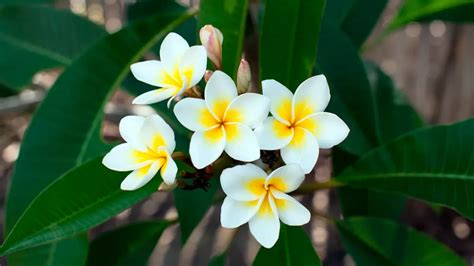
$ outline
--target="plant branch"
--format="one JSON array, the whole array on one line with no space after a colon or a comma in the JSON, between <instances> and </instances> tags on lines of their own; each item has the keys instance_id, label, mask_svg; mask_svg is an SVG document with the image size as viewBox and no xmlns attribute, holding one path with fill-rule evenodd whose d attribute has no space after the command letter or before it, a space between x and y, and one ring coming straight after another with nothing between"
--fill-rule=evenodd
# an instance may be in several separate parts
<instances>
[{"instance_id":1,"label":"plant branch","mask_svg":"<svg viewBox=\"0 0 474 266\"><path fill-rule=\"evenodd\" d=\"M339 182L335 180L328 180L330 181L322 182L317 182L305 183L301 185L298 189L291 193L292 194L296 195L303 194L307 194L316 191L326 189L335 188L340 187L346 185L343 183Z\"/></svg>"}]
</instances>

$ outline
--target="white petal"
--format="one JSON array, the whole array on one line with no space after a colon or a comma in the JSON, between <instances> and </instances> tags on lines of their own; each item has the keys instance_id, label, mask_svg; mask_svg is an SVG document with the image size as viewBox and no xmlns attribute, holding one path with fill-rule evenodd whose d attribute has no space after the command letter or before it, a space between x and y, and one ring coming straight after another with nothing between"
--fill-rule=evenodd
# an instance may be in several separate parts
<instances>
[{"instance_id":1,"label":"white petal","mask_svg":"<svg viewBox=\"0 0 474 266\"><path fill-rule=\"evenodd\" d=\"M289 144L293 136L293 129L282 123L278 120L273 117L268 117L263 123L263 124L257 127L254 131L258 141L260 149L265 150L276 150L280 149Z\"/></svg>"},{"instance_id":2,"label":"white petal","mask_svg":"<svg viewBox=\"0 0 474 266\"><path fill-rule=\"evenodd\" d=\"M192 87L196 85L203 77L207 67L207 54L205 48L202 46L192 46L185 52L179 66L181 74L186 78L187 82L187 88Z\"/></svg>"},{"instance_id":3,"label":"white petal","mask_svg":"<svg viewBox=\"0 0 474 266\"><path fill-rule=\"evenodd\" d=\"M336 115L331 113L324 112L320 112L306 117L300 122L296 125L302 127L312 132L315 137L317 138L320 148L328 149L342 142L347 136L350 130L343 120Z\"/></svg>"},{"instance_id":4,"label":"white petal","mask_svg":"<svg viewBox=\"0 0 474 266\"><path fill-rule=\"evenodd\" d=\"M280 220L287 225L296 226L304 225L310 221L311 215L309 211L300 203L292 197L286 194L272 188L271 192L275 199L274 199Z\"/></svg>"},{"instance_id":5,"label":"white petal","mask_svg":"<svg viewBox=\"0 0 474 266\"><path fill-rule=\"evenodd\" d=\"M246 164L244 165L238 165L231 168L228 168L222 171L220 178L221 185L224 192L227 196L235 200L242 201L253 201L259 199L266 191L264 186L267 175L261 168L255 165L251 164Z\"/></svg>"},{"instance_id":6,"label":"white petal","mask_svg":"<svg viewBox=\"0 0 474 266\"><path fill-rule=\"evenodd\" d=\"M324 75L317 75L309 78L299 85L295 93L292 106L293 110L294 121L298 121L303 118L309 115L314 113L323 111L327 106L329 102L330 98L329 86L326 79Z\"/></svg>"},{"instance_id":7,"label":"white petal","mask_svg":"<svg viewBox=\"0 0 474 266\"><path fill-rule=\"evenodd\" d=\"M287 193L291 192L297 189L301 184L304 180L305 174L299 165L295 164L289 164L280 167L272 172L268 177L266 181L266 186L275 188L282 192Z\"/></svg>"},{"instance_id":8,"label":"white petal","mask_svg":"<svg viewBox=\"0 0 474 266\"><path fill-rule=\"evenodd\" d=\"M141 139L139 133L143 125L145 118L141 116L135 116L131 115L125 117L120 120L119 127L119 131L121 136L126 142L130 144L135 148L144 151L146 150L146 146Z\"/></svg>"},{"instance_id":9,"label":"white petal","mask_svg":"<svg viewBox=\"0 0 474 266\"><path fill-rule=\"evenodd\" d=\"M226 197L223 202L221 209L221 223L224 228L235 228L240 226L249 221L257 212L264 197L249 202L245 201L239 201L229 198L231 197Z\"/></svg>"},{"instance_id":10,"label":"white petal","mask_svg":"<svg viewBox=\"0 0 474 266\"><path fill-rule=\"evenodd\" d=\"M173 152L175 148L175 138L174 133L170 126L158 115L149 115L145 120L142 128L140 133L141 137L149 148L155 152L159 150L159 147L165 147L169 153Z\"/></svg>"},{"instance_id":11,"label":"white petal","mask_svg":"<svg viewBox=\"0 0 474 266\"><path fill-rule=\"evenodd\" d=\"M276 207L272 196L267 196L262 203L260 207L258 212L253 216L249 222L250 231L257 241L263 246L267 248L271 248L277 241L279 236L280 224Z\"/></svg>"},{"instance_id":12,"label":"white petal","mask_svg":"<svg viewBox=\"0 0 474 266\"><path fill-rule=\"evenodd\" d=\"M229 123L225 125L225 129L227 142L226 143L225 150L228 155L234 159L245 162L249 162L254 161L260 158L260 150L257 139L254 133L248 126L238 123Z\"/></svg>"},{"instance_id":13,"label":"white petal","mask_svg":"<svg viewBox=\"0 0 474 266\"><path fill-rule=\"evenodd\" d=\"M160 89L149 91L138 96L131 102L134 104L151 104L163 101L176 95L178 91L177 90L176 88L162 88L164 89Z\"/></svg>"},{"instance_id":14,"label":"white petal","mask_svg":"<svg viewBox=\"0 0 474 266\"><path fill-rule=\"evenodd\" d=\"M223 151L226 143L225 132L221 126L216 128L204 131L197 131L192 135L190 143L190 147L189 152L190 152L191 160L193 164L197 169L201 169L209 165L219 158Z\"/></svg>"},{"instance_id":15,"label":"white petal","mask_svg":"<svg viewBox=\"0 0 474 266\"><path fill-rule=\"evenodd\" d=\"M108 168L112 170L119 171L131 171L150 164L150 160L140 160L140 157L136 156L138 152L132 145L127 143L123 143L114 147L111 151L104 156L102 163Z\"/></svg>"},{"instance_id":16,"label":"white petal","mask_svg":"<svg viewBox=\"0 0 474 266\"><path fill-rule=\"evenodd\" d=\"M176 163L167 151L165 151L166 155L166 160L161 168L160 173L163 180L166 184L171 185L175 183L175 181L178 169Z\"/></svg>"},{"instance_id":17,"label":"white petal","mask_svg":"<svg viewBox=\"0 0 474 266\"><path fill-rule=\"evenodd\" d=\"M212 114L210 113L204 100L200 99L192 98L186 98L181 100L175 105L174 109L174 113L180 123L189 130L196 131L209 129L216 126L218 123Z\"/></svg>"},{"instance_id":18,"label":"white petal","mask_svg":"<svg viewBox=\"0 0 474 266\"><path fill-rule=\"evenodd\" d=\"M308 130L298 127L296 127L294 136L290 144L285 147L281 149L281 154L283 161L287 164L298 164L303 170L306 174L310 172L314 167L317 161L319 153L319 146L317 141L315 137Z\"/></svg>"},{"instance_id":19,"label":"white petal","mask_svg":"<svg viewBox=\"0 0 474 266\"><path fill-rule=\"evenodd\" d=\"M237 90L235 85L232 79L228 75L221 71L215 71L212 75L207 84L205 88L205 100L208 107L211 112L215 115L217 119L222 120L225 112L228 106L233 99L237 97Z\"/></svg>"},{"instance_id":20,"label":"white petal","mask_svg":"<svg viewBox=\"0 0 474 266\"><path fill-rule=\"evenodd\" d=\"M270 110L271 114L283 123L290 125L292 106L293 95L291 91L287 89L284 85L275 80L263 80L262 83L262 89L263 95L269 97L271 101L271 105Z\"/></svg>"},{"instance_id":21,"label":"white petal","mask_svg":"<svg viewBox=\"0 0 474 266\"><path fill-rule=\"evenodd\" d=\"M270 101L268 97L259 94L253 93L246 93L239 96L232 101L229 106L225 113L224 117L224 121L229 122L238 122L246 125L253 129L258 125L262 123L268 116L270 105Z\"/></svg>"},{"instance_id":22,"label":"white petal","mask_svg":"<svg viewBox=\"0 0 474 266\"><path fill-rule=\"evenodd\" d=\"M155 60L150 60L148 61L139 62L131 65L131 71L135 78L140 81L149 84L153 86L162 87L166 87L167 85L161 77L166 71L162 62Z\"/></svg>"},{"instance_id":23,"label":"white petal","mask_svg":"<svg viewBox=\"0 0 474 266\"><path fill-rule=\"evenodd\" d=\"M155 176L159 169L161 165L161 161L159 161L154 163L136 170L132 172L125 178L121 184L121 189L124 190L135 190L142 187L146 184Z\"/></svg>"},{"instance_id":24,"label":"white petal","mask_svg":"<svg viewBox=\"0 0 474 266\"><path fill-rule=\"evenodd\" d=\"M166 68L168 72L173 73L175 68L182 58L184 54L187 50L189 46L185 39L178 34L171 31L164 39L161 45L160 50L160 58Z\"/></svg>"}]
</instances>

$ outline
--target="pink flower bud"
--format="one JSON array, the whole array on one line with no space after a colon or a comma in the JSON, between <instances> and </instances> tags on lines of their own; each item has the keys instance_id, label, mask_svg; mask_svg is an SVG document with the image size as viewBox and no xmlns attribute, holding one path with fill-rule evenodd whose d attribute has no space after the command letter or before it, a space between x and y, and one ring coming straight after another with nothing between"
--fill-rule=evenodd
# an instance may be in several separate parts
<instances>
[{"instance_id":1,"label":"pink flower bud","mask_svg":"<svg viewBox=\"0 0 474 266\"><path fill-rule=\"evenodd\" d=\"M244 59L241 59L238 70L237 75L237 89L239 94L245 93L249 90L251 82L251 72L249 63Z\"/></svg>"},{"instance_id":2,"label":"pink flower bud","mask_svg":"<svg viewBox=\"0 0 474 266\"><path fill-rule=\"evenodd\" d=\"M199 34L202 45L206 48L208 56L211 61L214 65L216 69L221 69L222 55L222 48L223 36L220 30L216 28L211 25L206 25L201 28Z\"/></svg>"},{"instance_id":3,"label":"pink flower bud","mask_svg":"<svg viewBox=\"0 0 474 266\"><path fill-rule=\"evenodd\" d=\"M210 70L206 70L204 77L205 82L209 82L208 81L211 77L213 73L214 72Z\"/></svg>"}]
</instances>

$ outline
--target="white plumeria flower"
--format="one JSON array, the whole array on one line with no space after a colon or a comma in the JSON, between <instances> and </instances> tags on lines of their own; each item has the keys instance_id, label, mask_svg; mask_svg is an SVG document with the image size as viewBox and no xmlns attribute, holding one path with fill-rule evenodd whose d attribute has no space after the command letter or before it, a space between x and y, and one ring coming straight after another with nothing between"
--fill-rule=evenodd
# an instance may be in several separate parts
<instances>
[{"instance_id":1,"label":"white plumeria flower","mask_svg":"<svg viewBox=\"0 0 474 266\"><path fill-rule=\"evenodd\" d=\"M248 164L226 169L222 172L220 179L223 190L227 196L224 200L221 210L221 223L224 228L236 228L248 222L251 233L261 245L267 248L271 248L276 242L279 236L280 224L280 220L285 224L293 226L302 225L308 223L310 219L310 212L301 204L296 200L287 194L297 189L304 180L304 174L301 168L297 165L285 165L275 170L268 176L262 169L252 164Z\"/></svg>"},{"instance_id":2,"label":"white plumeria flower","mask_svg":"<svg viewBox=\"0 0 474 266\"><path fill-rule=\"evenodd\" d=\"M252 130L268 116L270 102L268 98L262 95L253 93L248 93L238 96L236 86L230 77L221 71L215 71L207 83L204 93L205 100L193 98L186 98L178 102L174 108L174 112L180 123L190 130L195 131L191 139L190 146L190 154L193 165L197 168L201 169L209 165L220 157L224 150L231 157L237 160L248 162L256 160L260 158L260 150L256 136Z\"/></svg>"},{"instance_id":3,"label":"white plumeria flower","mask_svg":"<svg viewBox=\"0 0 474 266\"><path fill-rule=\"evenodd\" d=\"M174 133L168 124L159 115L152 115L145 118L140 116L129 116L125 117L120 121L119 128L120 134L126 142L115 147L103 158L103 164L110 169L117 171L132 171L124 180L121 184L121 190L135 190L142 187L147 183L160 171L161 176L165 183L171 185L175 182L176 175L178 170L176 164L171 156L175 148L175 140Z\"/></svg>"},{"instance_id":4,"label":"white plumeria flower","mask_svg":"<svg viewBox=\"0 0 474 266\"><path fill-rule=\"evenodd\" d=\"M260 148L263 150L276 150L281 149L281 157L286 164L297 164L301 166L305 173L309 173L314 167L317 161L319 153L319 148L330 148L342 142L347 136L349 132L348 126L337 116L331 113L323 112L329 103L330 97L329 87L326 79L324 75L317 75L306 80L299 85L294 95L284 86L280 83L274 80L264 80L262 83L263 94L271 99L271 106L270 111L273 116L266 119L262 125L256 128L255 132L259 141Z\"/></svg>"},{"instance_id":5,"label":"white plumeria flower","mask_svg":"<svg viewBox=\"0 0 474 266\"><path fill-rule=\"evenodd\" d=\"M202 78L205 72L207 64L207 54L205 48L200 45L190 47L184 38L175 33L169 33L162 42L160 49L160 57L161 61L152 60L136 63L131 65L131 70L136 79L151 85L162 88L143 93L133 100L133 104L149 104L159 102L169 98L168 106L173 98L184 93L185 90L196 85Z\"/></svg>"}]
</instances>

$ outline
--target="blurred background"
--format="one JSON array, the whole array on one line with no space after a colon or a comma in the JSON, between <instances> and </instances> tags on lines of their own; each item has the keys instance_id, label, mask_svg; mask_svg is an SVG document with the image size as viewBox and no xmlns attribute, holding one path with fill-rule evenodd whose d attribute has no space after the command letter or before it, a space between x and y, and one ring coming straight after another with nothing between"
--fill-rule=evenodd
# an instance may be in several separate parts
<instances>
[{"instance_id":1,"label":"blurred background","mask_svg":"<svg viewBox=\"0 0 474 266\"><path fill-rule=\"evenodd\" d=\"M393 78L399 88L403 90L412 104L429 124L450 123L474 116L474 25L458 25L437 21L426 24L412 24L391 34L382 40L377 38L398 9L401 0L390 0L388 6L364 49L364 57L376 62ZM219 207L213 207L193 233L185 246L181 248L179 227L175 226L168 228L158 242L150 261L150 265L206 265L212 257L222 252L230 243L229 260L230 265L249 265L260 248L249 234L247 225L236 231L221 228L219 220ZM36 74L31 85L19 95L0 98L0 206L4 206L4 198L13 166L17 157L22 137L34 111L61 71L57 68ZM446 244L474 265L474 223L467 221L452 211L442 208L437 209L418 201L409 201L405 212L402 217L402 221ZM117 32L126 21L126 6L135 2L130 0L71 0L58 2L58 7L69 9L73 12L105 27L109 33ZM94 230L91 237L131 221L158 218L172 218L177 216L170 194L164 192L155 194L144 202L126 211ZM351 258L344 252L332 227L315 216L306 228L310 233L314 246L325 265L353 265ZM132 97L121 91L117 91L108 106L103 131L106 139L119 139L117 124L120 118L130 113L145 114L152 111L146 108L130 106ZM319 191L313 196L301 199L308 205L312 205L313 209L339 217L338 204L332 191ZM324 151L315 170L309 176L319 181L328 180L331 175L330 151ZM246 45L247 53L251 55L256 46L252 45L250 37L250 43ZM185 5L198 6L198 1L183 1ZM0 209L0 222L3 222L4 210Z\"/></svg>"}]
</instances>

